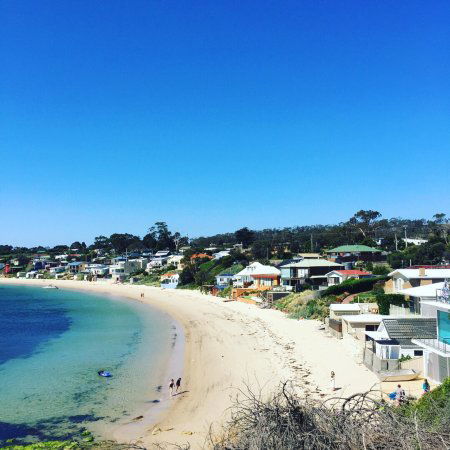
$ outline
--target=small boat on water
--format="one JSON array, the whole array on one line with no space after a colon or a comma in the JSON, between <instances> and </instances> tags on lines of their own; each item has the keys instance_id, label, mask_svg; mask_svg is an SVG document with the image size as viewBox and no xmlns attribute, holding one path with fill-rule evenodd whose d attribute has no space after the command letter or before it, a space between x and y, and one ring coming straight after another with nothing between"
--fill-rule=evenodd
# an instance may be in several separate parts
<instances>
[{"instance_id":1,"label":"small boat on water","mask_svg":"<svg viewBox=\"0 0 450 450\"><path fill-rule=\"evenodd\" d=\"M101 370L99 372L98 370L98 375L102 377L112 377L112 375L109 371Z\"/></svg>"},{"instance_id":2,"label":"small boat on water","mask_svg":"<svg viewBox=\"0 0 450 450\"><path fill-rule=\"evenodd\" d=\"M42 287L44 288L42 289L58 289L58 287L53 285L47 285Z\"/></svg>"}]
</instances>

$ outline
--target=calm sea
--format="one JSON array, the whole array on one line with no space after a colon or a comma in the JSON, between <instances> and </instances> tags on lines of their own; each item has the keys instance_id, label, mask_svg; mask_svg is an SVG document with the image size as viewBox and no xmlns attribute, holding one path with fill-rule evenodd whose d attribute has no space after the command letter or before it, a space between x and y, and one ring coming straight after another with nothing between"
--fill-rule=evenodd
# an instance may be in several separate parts
<instances>
[{"instance_id":1,"label":"calm sea","mask_svg":"<svg viewBox=\"0 0 450 450\"><path fill-rule=\"evenodd\" d=\"M104 438L108 437L108 432L122 423L146 411L153 402L157 402L160 396L160 385L165 377L167 358L171 351L176 332L173 322L167 315L140 303L113 297L101 296L67 290L43 289L39 287L0 286L0 444L7 439L18 438L23 442L30 442L36 439L65 439L85 428L91 429ZM108 379L99 377L97 371L104 369L113 372L113 377Z\"/></svg>"}]
</instances>

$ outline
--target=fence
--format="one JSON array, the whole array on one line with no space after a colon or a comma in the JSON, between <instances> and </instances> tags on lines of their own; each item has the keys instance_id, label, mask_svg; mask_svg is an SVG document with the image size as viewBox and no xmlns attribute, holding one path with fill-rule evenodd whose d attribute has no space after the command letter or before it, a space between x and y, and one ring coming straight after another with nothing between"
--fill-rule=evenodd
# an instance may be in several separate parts
<instances>
[{"instance_id":1,"label":"fence","mask_svg":"<svg viewBox=\"0 0 450 450\"><path fill-rule=\"evenodd\" d=\"M396 359L382 359L369 349L365 348L363 354L363 361L364 365L374 372L393 371L400 369L400 362Z\"/></svg>"}]
</instances>

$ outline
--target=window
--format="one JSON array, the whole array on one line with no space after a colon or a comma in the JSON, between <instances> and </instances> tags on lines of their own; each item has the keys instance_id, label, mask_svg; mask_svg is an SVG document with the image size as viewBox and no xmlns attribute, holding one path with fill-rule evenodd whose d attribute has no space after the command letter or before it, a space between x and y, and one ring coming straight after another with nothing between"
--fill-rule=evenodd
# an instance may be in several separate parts
<instances>
[{"instance_id":1,"label":"window","mask_svg":"<svg viewBox=\"0 0 450 450\"><path fill-rule=\"evenodd\" d=\"M414 350L414 356L423 356L423 350Z\"/></svg>"}]
</instances>

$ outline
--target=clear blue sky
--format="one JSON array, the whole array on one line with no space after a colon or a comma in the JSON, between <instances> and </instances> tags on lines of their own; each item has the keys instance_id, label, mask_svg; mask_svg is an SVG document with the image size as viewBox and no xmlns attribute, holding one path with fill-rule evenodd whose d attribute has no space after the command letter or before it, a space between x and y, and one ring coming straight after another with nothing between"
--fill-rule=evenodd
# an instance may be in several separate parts
<instances>
[{"instance_id":1,"label":"clear blue sky","mask_svg":"<svg viewBox=\"0 0 450 450\"><path fill-rule=\"evenodd\" d=\"M450 1L438 1L224 1L137 0L127 1L1 0L0 5L0 243L24 245L69 243L77 239L91 242L95 235L128 232L142 235L153 222L165 219L171 228L194 237L248 226L254 229L344 221L359 209L377 209L386 217L430 218L436 211L450 213Z\"/></svg>"}]
</instances>

